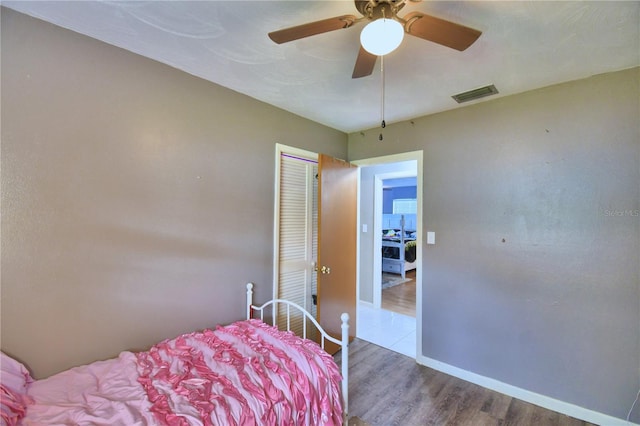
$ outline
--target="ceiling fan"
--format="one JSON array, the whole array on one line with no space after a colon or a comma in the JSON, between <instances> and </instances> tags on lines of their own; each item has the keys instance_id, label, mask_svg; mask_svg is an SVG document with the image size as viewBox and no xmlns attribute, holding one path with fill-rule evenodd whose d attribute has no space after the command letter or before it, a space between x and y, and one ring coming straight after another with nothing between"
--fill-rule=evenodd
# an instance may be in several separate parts
<instances>
[{"instance_id":1,"label":"ceiling fan","mask_svg":"<svg viewBox=\"0 0 640 426\"><path fill-rule=\"evenodd\" d=\"M344 15L308 23L272 32L267 35L275 42L279 44L319 34L350 27L362 21L375 21L382 18L397 21L403 26L404 33L430 41L461 51L467 48L477 40L482 32L471 28L416 11L409 13L402 17L396 15L405 5L408 0L354 0L356 8L363 16L359 18L353 15ZM353 72L352 78L359 78L372 74L378 56L369 52L361 44ZM409 0L416 3L422 0Z\"/></svg>"}]
</instances>

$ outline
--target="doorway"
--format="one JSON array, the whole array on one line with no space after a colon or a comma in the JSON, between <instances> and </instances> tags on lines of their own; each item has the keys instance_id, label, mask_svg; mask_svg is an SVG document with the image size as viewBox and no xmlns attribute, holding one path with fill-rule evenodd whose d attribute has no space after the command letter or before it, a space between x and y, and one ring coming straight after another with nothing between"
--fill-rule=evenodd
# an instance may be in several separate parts
<instances>
[{"instance_id":1,"label":"doorway","mask_svg":"<svg viewBox=\"0 0 640 426\"><path fill-rule=\"evenodd\" d=\"M415 358L421 354L422 338L422 248L423 241L422 214L422 151L406 153L355 161L360 168L359 207L359 279L358 324L357 337ZM415 177L415 221L413 226L415 239L415 318L387 310L382 307L383 230L384 226L383 211L383 189L385 180Z\"/></svg>"}]
</instances>

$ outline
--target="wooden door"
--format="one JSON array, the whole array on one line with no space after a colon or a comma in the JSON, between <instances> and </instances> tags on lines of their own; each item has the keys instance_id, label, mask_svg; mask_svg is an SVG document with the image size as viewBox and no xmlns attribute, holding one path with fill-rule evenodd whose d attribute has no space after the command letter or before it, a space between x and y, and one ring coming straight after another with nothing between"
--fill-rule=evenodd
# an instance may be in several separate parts
<instances>
[{"instance_id":1,"label":"wooden door","mask_svg":"<svg viewBox=\"0 0 640 426\"><path fill-rule=\"evenodd\" d=\"M356 279L357 261L356 257L357 207L357 179L358 167L349 163L320 153L319 162L318 208L319 212L318 228L318 320L325 330L335 337L340 338L341 334L340 314L346 312L350 315L349 328L350 342L356 335ZM328 352L335 353L340 347L327 342L326 348Z\"/></svg>"}]
</instances>

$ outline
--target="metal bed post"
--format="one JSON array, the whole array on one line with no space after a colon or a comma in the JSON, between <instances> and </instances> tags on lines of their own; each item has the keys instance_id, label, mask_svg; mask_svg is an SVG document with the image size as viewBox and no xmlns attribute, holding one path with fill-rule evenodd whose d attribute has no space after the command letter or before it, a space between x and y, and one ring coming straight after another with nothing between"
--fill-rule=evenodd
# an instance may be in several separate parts
<instances>
[{"instance_id":1,"label":"metal bed post","mask_svg":"<svg viewBox=\"0 0 640 426\"><path fill-rule=\"evenodd\" d=\"M345 424L348 420L348 413L349 409L348 402L348 356L349 334L349 313L341 313L341 320L342 322L341 327L342 333L341 346L341 350L342 386L343 403L344 403L343 411L345 420Z\"/></svg>"},{"instance_id":2,"label":"metal bed post","mask_svg":"<svg viewBox=\"0 0 640 426\"><path fill-rule=\"evenodd\" d=\"M253 301L252 303L253 289L253 283L247 283L246 286L247 291L246 296L246 302L247 314L246 318L251 320L252 314L252 307Z\"/></svg>"}]
</instances>

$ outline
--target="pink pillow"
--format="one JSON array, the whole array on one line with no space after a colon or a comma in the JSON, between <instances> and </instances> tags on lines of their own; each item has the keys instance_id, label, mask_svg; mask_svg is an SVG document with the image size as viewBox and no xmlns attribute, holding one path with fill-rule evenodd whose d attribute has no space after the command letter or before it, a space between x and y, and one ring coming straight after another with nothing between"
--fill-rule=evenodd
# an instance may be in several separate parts
<instances>
[{"instance_id":1,"label":"pink pillow","mask_svg":"<svg viewBox=\"0 0 640 426\"><path fill-rule=\"evenodd\" d=\"M32 402L31 398L27 394L27 389L29 384L33 381L27 369L22 364L0 351L1 356L0 361L0 419L3 425L16 425L20 419L24 417L28 404Z\"/></svg>"}]
</instances>

